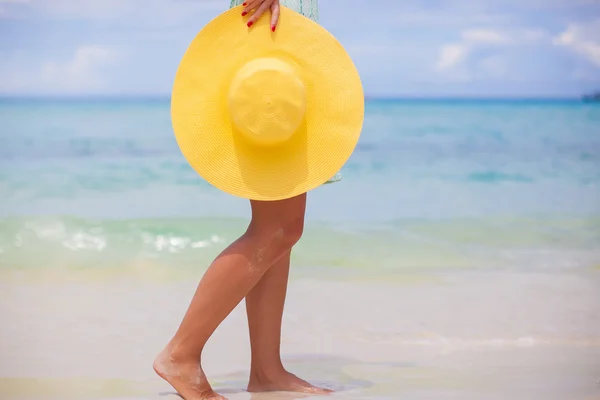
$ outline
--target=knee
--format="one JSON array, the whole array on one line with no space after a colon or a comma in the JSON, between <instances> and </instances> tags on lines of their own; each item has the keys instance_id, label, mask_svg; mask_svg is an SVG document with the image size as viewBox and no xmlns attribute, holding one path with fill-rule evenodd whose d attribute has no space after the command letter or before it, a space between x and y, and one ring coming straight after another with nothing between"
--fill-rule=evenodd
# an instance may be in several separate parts
<instances>
[{"instance_id":1,"label":"knee","mask_svg":"<svg viewBox=\"0 0 600 400\"><path fill-rule=\"evenodd\" d=\"M249 227L247 233L259 248L264 249L269 256L276 259L292 248L300 239L303 233L306 199L306 194L289 199L273 202L251 201L252 213L252 219Z\"/></svg>"},{"instance_id":2,"label":"knee","mask_svg":"<svg viewBox=\"0 0 600 400\"><path fill-rule=\"evenodd\" d=\"M304 228L304 218L297 218L295 219L278 220L268 224L257 223L253 221L250 225L248 232L258 241L267 246L273 249L276 253L285 252L289 250L299 241L302 236Z\"/></svg>"},{"instance_id":3,"label":"knee","mask_svg":"<svg viewBox=\"0 0 600 400\"><path fill-rule=\"evenodd\" d=\"M298 218L296 219L287 221L287 222L279 224L278 232L279 236L279 239L282 243L284 247L287 247L287 249L291 249L301 238L303 234L304 228L304 218Z\"/></svg>"},{"instance_id":4,"label":"knee","mask_svg":"<svg viewBox=\"0 0 600 400\"><path fill-rule=\"evenodd\" d=\"M252 222L244 236L249 240L255 250L250 261L256 270L265 271L272 266L274 262L291 250L292 247L298 242L302 235L304 224L303 219L293 220L289 219L284 222L280 220L275 223L266 225Z\"/></svg>"}]
</instances>

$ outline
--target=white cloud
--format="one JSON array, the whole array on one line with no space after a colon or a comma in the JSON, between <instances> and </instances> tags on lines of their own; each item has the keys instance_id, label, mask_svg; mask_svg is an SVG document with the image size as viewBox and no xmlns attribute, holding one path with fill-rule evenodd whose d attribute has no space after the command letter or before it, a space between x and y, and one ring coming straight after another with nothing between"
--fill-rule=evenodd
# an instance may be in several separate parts
<instances>
[{"instance_id":1,"label":"white cloud","mask_svg":"<svg viewBox=\"0 0 600 400\"><path fill-rule=\"evenodd\" d=\"M513 18L510 14L494 13L490 14L467 10L463 11L456 10L453 6L449 8L441 10L437 9L433 10L403 10L391 15L387 15L390 23L399 25L404 27L411 26L433 26L437 28L476 25L482 24L485 25L501 25L510 23Z\"/></svg>"},{"instance_id":2,"label":"white cloud","mask_svg":"<svg viewBox=\"0 0 600 400\"><path fill-rule=\"evenodd\" d=\"M570 24L565 31L554 38L553 43L558 46L562 46L583 57L596 66L600 68L600 18L587 24Z\"/></svg>"},{"instance_id":3,"label":"white cloud","mask_svg":"<svg viewBox=\"0 0 600 400\"><path fill-rule=\"evenodd\" d=\"M439 70L446 70L451 68L461 63L468 54L469 50L468 46L464 44L459 43L457 44L451 44L445 45L441 48L436 67Z\"/></svg>"},{"instance_id":4,"label":"white cloud","mask_svg":"<svg viewBox=\"0 0 600 400\"><path fill-rule=\"evenodd\" d=\"M465 9L473 8L484 9L491 9L498 8L500 6L518 11L525 10L525 11L544 10L559 10L572 9L580 7L593 6L598 4L598 0L505 0L501 1L495 0L446 0L447 3L453 7L457 7Z\"/></svg>"},{"instance_id":5,"label":"white cloud","mask_svg":"<svg viewBox=\"0 0 600 400\"><path fill-rule=\"evenodd\" d=\"M485 46L502 45L507 44L510 40L507 35L498 31L490 29L466 29L461 32L461 41L457 43L453 43L447 44L441 47L436 65L436 69L440 71L448 70L454 68L464 61L475 48Z\"/></svg>"},{"instance_id":6,"label":"white cloud","mask_svg":"<svg viewBox=\"0 0 600 400\"><path fill-rule=\"evenodd\" d=\"M442 0L429 4L425 2L415 0L399 1L384 1L384 5L380 5L381 15L377 15L377 20L381 20L385 23L398 24L404 27L409 26L432 26L436 28L451 27L486 26L511 26L518 22L536 15L529 15L538 11L567 13L582 7L594 6L599 4L599 0L462 0ZM326 0L333 7L338 7L343 4L341 0ZM544 16L538 16L543 20Z\"/></svg>"},{"instance_id":7,"label":"white cloud","mask_svg":"<svg viewBox=\"0 0 600 400\"><path fill-rule=\"evenodd\" d=\"M114 53L110 50L101 46L92 45L79 47L76 51L72 59L60 64L52 61L44 63L40 76L41 81L49 88L59 87L63 90L72 92L76 92L84 90L100 90L105 82L102 75L98 74L99 70L114 61L115 57Z\"/></svg>"},{"instance_id":8,"label":"white cloud","mask_svg":"<svg viewBox=\"0 0 600 400\"><path fill-rule=\"evenodd\" d=\"M99 18L112 17L131 12L135 6L134 2L126 0L121 1L109 0L98 1L96 0L58 0L46 1L30 0L30 6L33 10L41 12L46 15L57 17L76 18L87 17L96 19Z\"/></svg>"},{"instance_id":9,"label":"white cloud","mask_svg":"<svg viewBox=\"0 0 600 400\"><path fill-rule=\"evenodd\" d=\"M33 67L34 64L25 59L25 54L21 52L17 53L10 59L3 57L5 61L0 67L0 92L7 94L75 94L91 92L102 92L108 89L108 83L106 77L106 68L110 66L118 59L114 50L99 45L85 45L76 49L72 58L62 62L53 60L45 62L39 68Z\"/></svg>"},{"instance_id":10,"label":"white cloud","mask_svg":"<svg viewBox=\"0 0 600 400\"><path fill-rule=\"evenodd\" d=\"M227 9L227 3L223 0L204 0L200 1L184 0L59 0L0 0L0 4L6 3L3 9L5 16L23 18L27 18L27 13L40 15L46 18L63 19L88 19L92 20L105 19L123 19L140 20L152 23L162 22L173 23L205 11L219 11Z\"/></svg>"},{"instance_id":11,"label":"white cloud","mask_svg":"<svg viewBox=\"0 0 600 400\"><path fill-rule=\"evenodd\" d=\"M461 39L459 42L446 44L440 48L435 68L441 72L447 71L457 67L466 60L473 53L480 49L485 48L503 47L511 45L522 45L535 44L544 41L549 36L545 31L538 29L505 29L501 30L486 28L473 28L463 30L460 34ZM482 65L485 70L491 71L493 76L498 76L500 69L497 59L492 59L494 64L493 67L485 62ZM502 75L507 71L502 70Z\"/></svg>"},{"instance_id":12,"label":"white cloud","mask_svg":"<svg viewBox=\"0 0 600 400\"><path fill-rule=\"evenodd\" d=\"M472 45L481 44L487 45L504 44L509 42L509 37L504 33L497 31L489 29L466 29L461 34L464 44Z\"/></svg>"}]
</instances>

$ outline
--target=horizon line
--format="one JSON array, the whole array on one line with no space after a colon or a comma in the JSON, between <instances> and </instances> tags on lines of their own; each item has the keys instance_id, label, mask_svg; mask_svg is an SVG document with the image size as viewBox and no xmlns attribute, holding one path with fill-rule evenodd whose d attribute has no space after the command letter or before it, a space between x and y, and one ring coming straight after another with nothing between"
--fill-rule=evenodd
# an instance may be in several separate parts
<instances>
[{"instance_id":1,"label":"horizon line","mask_svg":"<svg viewBox=\"0 0 600 400\"><path fill-rule=\"evenodd\" d=\"M423 95L419 96L415 95L364 95L366 101L422 100L522 100L555 101L582 101L585 95L577 96L573 95L555 96L532 95L492 96L472 95ZM77 94L47 95L43 94L33 95L29 94L25 95L7 95L0 94L0 101L13 100L139 100L171 100L171 94Z\"/></svg>"}]
</instances>

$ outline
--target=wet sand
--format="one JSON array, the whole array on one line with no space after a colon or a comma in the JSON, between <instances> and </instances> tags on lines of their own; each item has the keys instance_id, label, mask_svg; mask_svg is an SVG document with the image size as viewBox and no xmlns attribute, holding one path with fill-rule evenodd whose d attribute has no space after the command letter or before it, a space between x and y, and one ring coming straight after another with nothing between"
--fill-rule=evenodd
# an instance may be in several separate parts
<instances>
[{"instance_id":1,"label":"wet sand","mask_svg":"<svg viewBox=\"0 0 600 400\"><path fill-rule=\"evenodd\" d=\"M600 271L533 273L464 271L349 279L320 279L295 276L291 283L284 322L283 349L287 368L305 379L337 390L332 398L363 399L600 399ZM8 279L6 274L0 284L0 399L178 399L171 388L154 375L151 366L154 356L174 332L196 286L195 278L167 281L134 279L124 276L73 281L60 279L35 279L17 274ZM303 396L278 393L251 395L244 391L249 366L249 347L243 303L228 317L209 342L204 355L206 372L217 390L231 399L295 399Z\"/></svg>"}]
</instances>

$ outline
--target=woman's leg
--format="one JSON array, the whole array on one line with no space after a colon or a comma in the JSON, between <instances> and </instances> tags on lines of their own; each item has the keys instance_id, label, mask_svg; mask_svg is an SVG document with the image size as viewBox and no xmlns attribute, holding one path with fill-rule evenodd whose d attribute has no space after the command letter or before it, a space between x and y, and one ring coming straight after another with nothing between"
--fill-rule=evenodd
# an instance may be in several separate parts
<instances>
[{"instance_id":1,"label":"woman's leg","mask_svg":"<svg viewBox=\"0 0 600 400\"><path fill-rule=\"evenodd\" d=\"M252 357L250 376L248 391L253 392L278 391L289 391L309 393L328 393L328 390L316 387L286 371L281 361L280 350L281 328L290 267L290 251L276 262L264 275L258 283L245 298L250 334Z\"/></svg>"},{"instance_id":2,"label":"woman's leg","mask_svg":"<svg viewBox=\"0 0 600 400\"><path fill-rule=\"evenodd\" d=\"M263 377L275 375L284 370L280 355L281 327L290 266L290 251L269 269L254 288L248 294L245 299L249 328L251 347L251 365L249 390L251 389L255 381Z\"/></svg>"},{"instance_id":3,"label":"woman's leg","mask_svg":"<svg viewBox=\"0 0 600 400\"><path fill-rule=\"evenodd\" d=\"M252 204L252 220L246 232L219 255L208 269L200 282L189 307L178 330L167 346L155 360L154 367L157 373L171 384L185 400L197 400L222 397L215 394L208 383L200 365L201 353L207 341L217 327L259 281L271 266L287 253L300 238L303 228L306 194L285 200Z\"/></svg>"}]
</instances>

